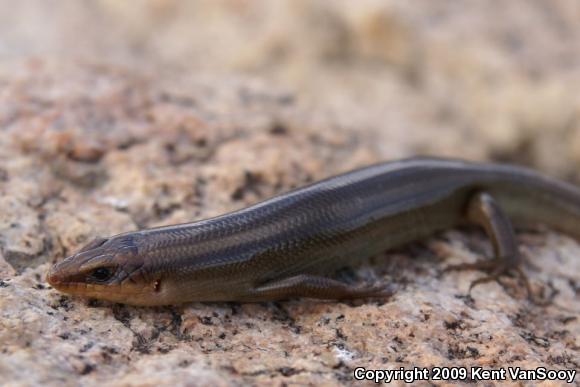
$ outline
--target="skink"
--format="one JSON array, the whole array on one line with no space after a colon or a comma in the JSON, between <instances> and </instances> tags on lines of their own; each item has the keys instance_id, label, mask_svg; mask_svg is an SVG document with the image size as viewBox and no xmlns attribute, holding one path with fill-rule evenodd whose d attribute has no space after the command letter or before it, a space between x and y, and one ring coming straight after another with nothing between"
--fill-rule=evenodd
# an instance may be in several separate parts
<instances>
[{"instance_id":1,"label":"skink","mask_svg":"<svg viewBox=\"0 0 580 387\"><path fill-rule=\"evenodd\" d=\"M481 164L449 159L414 158L374 165L320 181L240 210L202 221L125 233L106 238L97 238L78 252L52 267L46 278L54 288L67 293L135 305L162 305L198 301L256 301L302 297L337 299L382 296L390 292L386 285L365 285L353 286L331 278L332 271L383 251L430 235L435 232L466 223L481 225L493 243L495 258L473 264L459 265L454 269L480 269L488 273L474 284L515 272L520 273L520 258L512 227L542 223L576 237L580 236L580 188L521 167L497 164Z\"/></svg>"}]
</instances>

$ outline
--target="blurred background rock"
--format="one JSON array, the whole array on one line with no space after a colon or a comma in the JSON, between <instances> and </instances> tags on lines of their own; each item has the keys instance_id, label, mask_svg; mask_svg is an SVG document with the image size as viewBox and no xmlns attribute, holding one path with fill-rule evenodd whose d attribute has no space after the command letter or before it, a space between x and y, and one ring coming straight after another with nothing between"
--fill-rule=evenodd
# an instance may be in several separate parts
<instances>
[{"instance_id":1,"label":"blurred background rock","mask_svg":"<svg viewBox=\"0 0 580 387\"><path fill-rule=\"evenodd\" d=\"M197 1L147 0L136 2L108 0L81 2L74 0L48 1L21 0L17 2L0 0L0 61L4 64L28 58L104 62L166 77L182 74L194 77L242 74L275 84L289 91L304 107L330 115L357 132L370 149L386 158L422 153L522 162L565 177L578 179L577 165L580 160L580 18L580 3L574 0L538 1L519 0L458 2L451 0L430 1L328 0L201 0Z\"/></svg>"}]
</instances>

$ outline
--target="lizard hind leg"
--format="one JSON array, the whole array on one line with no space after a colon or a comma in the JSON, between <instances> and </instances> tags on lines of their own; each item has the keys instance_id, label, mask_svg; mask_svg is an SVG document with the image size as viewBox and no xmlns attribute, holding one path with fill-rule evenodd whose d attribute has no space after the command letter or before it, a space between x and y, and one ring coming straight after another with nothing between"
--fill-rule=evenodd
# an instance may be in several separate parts
<instances>
[{"instance_id":1,"label":"lizard hind leg","mask_svg":"<svg viewBox=\"0 0 580 387\"><path fill-rule=\"evenodd\" d=\"M492 243L494 251L494 258L492 259L469 264L460 264L447 267L444 271L461 270L482 270L489 274L474 281L470 284L469 293L475 286L496 280L504 288L506 287L501 278L506 275L516 274L523 284L530 299L535 302L527 276L523 272L520 267L522 260L518 250L515 234L511 222L492 195L486 192L477 192L469 201L466 211L468 221L478 225L482 226Z\"/></svg>"}]
</instances>

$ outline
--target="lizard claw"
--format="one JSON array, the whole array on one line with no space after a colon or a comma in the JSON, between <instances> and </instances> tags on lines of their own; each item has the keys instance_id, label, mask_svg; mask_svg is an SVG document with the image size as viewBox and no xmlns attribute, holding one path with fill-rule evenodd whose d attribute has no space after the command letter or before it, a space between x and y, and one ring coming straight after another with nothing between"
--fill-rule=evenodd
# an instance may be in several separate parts
<instances>
[{"instance_id":1,"label":"lizard claw","mask_svg":"<svg viewBox=\"0 0 580 387\"><path fill-rule=\"evenodd\" d=\"M353 295L356 295L356 298L388 298L392 296L395 292L395 287L391 284L380 282L378 283L374 283L362 285L357 287L352 290L354 290Z\"/></svg>"}]
</instances>

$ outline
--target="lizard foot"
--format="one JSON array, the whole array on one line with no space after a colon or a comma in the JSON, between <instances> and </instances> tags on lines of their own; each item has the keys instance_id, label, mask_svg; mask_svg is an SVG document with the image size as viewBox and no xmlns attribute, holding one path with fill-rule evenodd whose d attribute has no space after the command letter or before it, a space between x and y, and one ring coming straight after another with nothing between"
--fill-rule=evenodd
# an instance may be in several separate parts
<instances>
[{"instance_id":1,"label":"lizard foot","mask_svg":"<svg viewBox=\"0 0 580 387\"><path fill-rule=\"evenodd\" d=\"M494 281L501 285L506 291L511 287L502 281L502 277L516 275L525 288L529 300L536 304L544 304L545 302L538 299L533 293L527 276L519 266L508 265L506 260L500 259L491 259L473 263L459 264L449 266L444 269L444 272L455 271L478 270L484 271L488 275L475 280L470 284L469 291L469 296L474 287L486 283Z\"/></svg>"}]
</instances>

